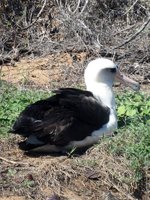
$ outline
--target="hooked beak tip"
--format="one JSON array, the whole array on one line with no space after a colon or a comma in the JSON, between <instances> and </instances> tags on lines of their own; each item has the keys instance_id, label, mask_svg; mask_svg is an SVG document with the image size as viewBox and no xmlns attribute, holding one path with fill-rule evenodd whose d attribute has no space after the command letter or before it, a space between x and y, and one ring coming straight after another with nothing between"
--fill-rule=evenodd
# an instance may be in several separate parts
<instances>
[{"instance_id":1,"label":"hooked beak tip","mask_svg":"<svg viewBox=\"0 0 150 200\"><path fill-rule=\"evenodd\" d=\"M139 83L124 75L119 72L121 71L117 71L116 78L118 80L120 80L118 81L122 83L126 86L129 86L131 88L135 91L139 91L140 89L140 84Z\"/></svg>"}]
</instances>

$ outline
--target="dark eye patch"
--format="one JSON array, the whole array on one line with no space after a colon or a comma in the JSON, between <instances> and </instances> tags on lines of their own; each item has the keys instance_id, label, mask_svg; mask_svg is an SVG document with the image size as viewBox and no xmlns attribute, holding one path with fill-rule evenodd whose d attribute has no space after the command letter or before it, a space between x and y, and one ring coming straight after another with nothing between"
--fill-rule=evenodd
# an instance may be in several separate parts
<instances>
[{"instance_id":1,"label":"dark eye patch","mask_svg":"<svg viewBox=\"0 0 150 200\"><path fill-rule=\"evenodd\" d=\"M116 73L116 68L109 68L109 71L112 73Z\"/></svg>"}]
</instances>

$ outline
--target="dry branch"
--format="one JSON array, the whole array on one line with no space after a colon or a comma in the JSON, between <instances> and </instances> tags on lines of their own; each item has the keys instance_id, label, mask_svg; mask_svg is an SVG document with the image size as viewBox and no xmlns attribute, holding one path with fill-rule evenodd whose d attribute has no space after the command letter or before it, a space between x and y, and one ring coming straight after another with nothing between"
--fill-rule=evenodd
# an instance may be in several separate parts
<instances>
[{"instance_id":1,"label":"dry branch","mask_svg":"<svg viewBox=\"0 0 150 200\"><path fill-rule=\"evenodd\" d=\"M124 14L125 15L129 13L132 8L136 5L139 0L136 0L130 7Z\"/></svg>"},{"instance_id":2,"label":"dry branch","mask_svg":"<svg viewBox=\"0 0 150 200\"><path fill-rule=\"evenodd\" d=\"M81 16L81 15L84 11L88 3L88 0L86 0L86 1L82 9L78 15L78 17Z\"/></svg>"},{"instance_id":3,"label":"dry branch","mask_svg":"<svg viewBox=\"0 0 150 200\"><path fill-rule=\"evenodd\" d=\"M78 0L78 2L76 8L75 7L74 11L71 11L70 5L68 5L68 9L71 13L72 12L72 14L74 14L78 11L81 1L82 0Z\"/></svg>"},{"instance_id":4,"label":"dry branch","mask_svg":"<svg viewBox=\"0 0 150 200\"><path fill-rule=\"evenodd\" d=\"M0 65L2 65L6 63L11 63L13 61L18 61L19 59L19 52L17 55L7 56L0 56Z\"/></svg>"},{"instance_id":5,"label":"dry branch","mask_svg":"<svg viewBox=\"0 0 150 200\"><path fill-rule=\"evenodd\" d=\"M44 0L43 6L42 7L37 15L35 20L28 26L22 29L19 30L23 31L26 30L33 26L38 20L42 13L46 5L47 1L48 0Z\"/></svg>"},{"instance_id":6,"label":"dry branch","mask_svg":"<svg viewBox=\"0 0 150 200\"><path fill-rule=\"evenodd\" d=\"M149 23L150 21L150 16L149 14L148 20L144 23L143 24L139 30L128 39L121 44L113 48L113 50L117 49L127 44L136 38L146 27Z\"/></svg>"},{"instance_id":7,"label":"dry branch","mask_svg":"<svg viewBox=\"0 0 150 200\"><path fill-rule=\"evenodd\" d=\"M8 163L15 164L19 164L17 165L21 164L24 165L28 165L28 163L18 162L10 160L0 156L0 160L1 160Z\"/></svg>"}]
</instances>

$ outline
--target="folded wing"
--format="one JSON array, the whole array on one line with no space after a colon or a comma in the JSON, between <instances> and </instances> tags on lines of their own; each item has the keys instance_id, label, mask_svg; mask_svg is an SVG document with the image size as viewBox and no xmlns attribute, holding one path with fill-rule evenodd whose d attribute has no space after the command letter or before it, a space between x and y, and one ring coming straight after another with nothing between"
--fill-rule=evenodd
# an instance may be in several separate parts
<instances>
[{"instance_id":1,"label":"folded wing","mask_svg":"<svg viewBox=\"0 0 150 200\"><path fill-rule=\"evenodd\" d=\"M25 136L23 137L28 137L32 135L36 136L39 140L45 142L43 143L48 143L62 146L66 145L71 141L77 141L82 140L86 137L90 135L93 131L100 128L109 121L109 115L110 111L109 108L103 105L95 98L91 92L87 91L83 91L79 89L68 88L62 89L64 88L54 91L55 95L47 99L38 101L26 107L24 111L20 114L13 127L13 132Z\"/></svg>"}]
</instances>

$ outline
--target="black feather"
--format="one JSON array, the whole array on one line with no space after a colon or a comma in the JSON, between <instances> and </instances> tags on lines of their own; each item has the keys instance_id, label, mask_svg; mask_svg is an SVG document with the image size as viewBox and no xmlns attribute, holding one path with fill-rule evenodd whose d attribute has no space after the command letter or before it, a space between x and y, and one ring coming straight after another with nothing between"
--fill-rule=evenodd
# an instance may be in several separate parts
<instances>
[{"instance_id":1,"label":"black feather","mask_svg":"<svg viewBox=\"0 0 150 200\"><path fill-rule=\"evenodd\" d=\"M95 98L91 92L87 91L83 91L79 89L67 88L63 88L53 91L55 95L47 99L38 101L26 107L24 111L20 114L13 126L13 132L25 136L23 137L28 137L31 135L35 135L37 138L45 143L55 144L56 145L63 146L67 145L71 141L76 141L83 140L87 136L88 136L95 130L100 128L109 121L109 116L110 112L109 108L104 106Z\"/></svg>"}]
</instances>

